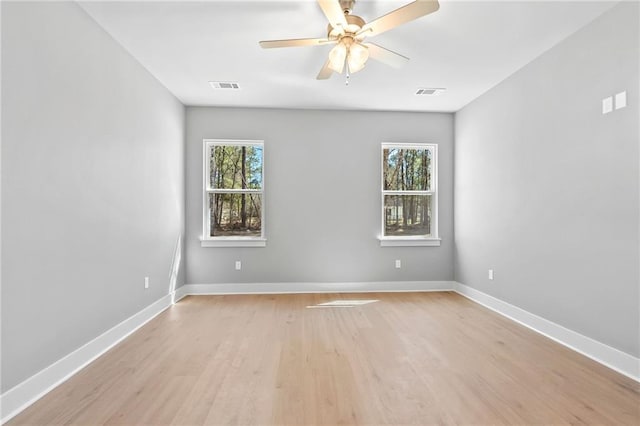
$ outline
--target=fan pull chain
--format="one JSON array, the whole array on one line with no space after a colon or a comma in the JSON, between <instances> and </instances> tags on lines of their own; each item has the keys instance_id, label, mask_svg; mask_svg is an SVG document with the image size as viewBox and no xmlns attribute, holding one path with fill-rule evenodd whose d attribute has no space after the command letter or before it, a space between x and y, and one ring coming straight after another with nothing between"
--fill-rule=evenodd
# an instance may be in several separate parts
<instances>
[{"instance_id":1,"label":"fan pull chain","mask_svg":"<svg viewBox=\"0 0 640 426\"><path fill-rule=\"evenodd\" d=\"M347 86L349 85L349 81L350 77L349 68L347 64L346 69L346 80L345 85Z\"/></svg>"}]
</instances>

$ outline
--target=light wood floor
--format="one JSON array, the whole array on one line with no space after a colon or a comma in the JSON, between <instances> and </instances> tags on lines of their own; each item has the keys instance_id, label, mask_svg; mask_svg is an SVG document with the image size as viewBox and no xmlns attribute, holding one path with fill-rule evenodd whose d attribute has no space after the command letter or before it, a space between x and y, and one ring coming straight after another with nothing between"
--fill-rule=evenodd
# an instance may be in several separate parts
<instances>
[{"instance_id":1,"label":"light wood floor","mask_svg":"<svg viewBox=\"0 0 640 426\"><path fill-rule=\"evenodd\" d=\"M451 292L421 293L330 295L199 296L186 298L147 324L140 330L12 420L8 425L39 424L257 425L430 424L640 424L640 385L578 354ZM357 307L306 308L323 302L349 299L379 299L375 302Z\"/></svg>"}]
</instances>

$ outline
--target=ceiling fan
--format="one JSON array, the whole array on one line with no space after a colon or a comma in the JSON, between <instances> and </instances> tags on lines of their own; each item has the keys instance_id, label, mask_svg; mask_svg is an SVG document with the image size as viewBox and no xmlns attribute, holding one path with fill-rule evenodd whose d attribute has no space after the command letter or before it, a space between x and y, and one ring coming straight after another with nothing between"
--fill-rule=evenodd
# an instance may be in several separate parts
<instances>
[{"instance_id":1,"label":"ceiling fan","mask_svg":"<svg viewBox=\"0 0 640 426\"><path fill-rule=\"evenodd\" d=\"M327 38L311 38L259 41L261 48L297 47L304 46L316 46L328 44L335 44L329 55L328 59L317 76L319 80L331 78L332 72L341 73L346 69L347 76L363 69L369 57L391 66L399 68L407 62L409 58L370 42L364 42L365 38L377 35L403 24L439 10L439 4L437 0L416 0L368 23L362 18L351 13L356 0L317 0L323 12L329 21Z\"/></svg>"}]
</instances>

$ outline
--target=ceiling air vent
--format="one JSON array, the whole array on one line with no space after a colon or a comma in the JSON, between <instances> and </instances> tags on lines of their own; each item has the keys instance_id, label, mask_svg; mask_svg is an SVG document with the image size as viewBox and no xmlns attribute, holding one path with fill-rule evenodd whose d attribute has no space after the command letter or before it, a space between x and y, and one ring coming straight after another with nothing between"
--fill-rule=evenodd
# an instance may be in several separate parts
<instances>
[{"instance_id":1,"label":"ceiling air vent","mask_svg":"<svg viewBox=\"0 0 640 426\"><path fill-rule=\"evenodd\" d=\"M447 89L443 88L420 88L416 91L415 95L420 95L435 96L442 93Z\"/></svg>"},{"instance_id":2,"label":"ceiling air vent","mask_svg":"<svg viewBox=\"0 0 640 426\"><path fill-rule=\"evenodd\" d=\"M235 82L228 82L210 81L209 84L215 89L230 89L235 90L240 89L239 83Z\"/></svg>"}]
</instances>

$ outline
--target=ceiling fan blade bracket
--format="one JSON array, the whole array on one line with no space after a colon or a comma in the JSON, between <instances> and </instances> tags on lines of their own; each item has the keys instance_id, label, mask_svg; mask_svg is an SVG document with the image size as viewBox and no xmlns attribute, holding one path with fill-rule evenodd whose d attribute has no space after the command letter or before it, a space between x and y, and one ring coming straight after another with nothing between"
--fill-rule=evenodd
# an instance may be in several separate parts
<instances>
[{"instance_id":1,"label":"ceiling fan blade bracket","mask_svg":"<svg viewBox=\"0 0 640 426\"><path fill-rule=\"evenodd\" d=\"M361 36L365 37L370 34L369 33L373 32L373 30L371 27L367 27L366 25L363 27L358 31L357 31L355 35L357 36Z\"/></svg>"}]
</instances>

